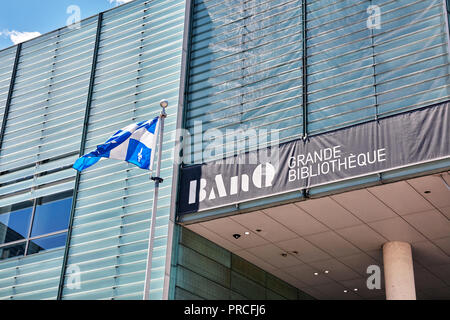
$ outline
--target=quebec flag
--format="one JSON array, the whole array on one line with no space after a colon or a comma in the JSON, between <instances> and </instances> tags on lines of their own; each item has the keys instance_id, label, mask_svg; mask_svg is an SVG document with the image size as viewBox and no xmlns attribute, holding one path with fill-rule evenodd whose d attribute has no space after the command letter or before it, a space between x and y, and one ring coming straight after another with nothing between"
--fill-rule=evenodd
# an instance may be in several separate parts
<instances>
[{"instance_id":1,"label":"quebec flag","mask_svg":"<svg viewBox=\"0 0 450 320\"><path fill-rule=\"evenodd\" d=\"M107 158L127 161L143 169L152 170L154 156L154 152L156 148L158 132L158 123L160 118L159 116L150 121L145 121L130 125L120 130L116 133L103 144L98 146L96 150L85 155L77 160L72 167L80 172L96 163L102 158Z\"/></svg>"}]
</instances>

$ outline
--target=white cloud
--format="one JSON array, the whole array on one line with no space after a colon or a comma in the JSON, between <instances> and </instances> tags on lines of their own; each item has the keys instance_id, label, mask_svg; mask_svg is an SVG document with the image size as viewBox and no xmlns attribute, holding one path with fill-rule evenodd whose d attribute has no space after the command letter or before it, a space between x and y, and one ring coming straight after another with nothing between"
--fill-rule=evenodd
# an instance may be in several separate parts
<instances>
[{"instance_id":1,"label":"white cloud","mask_svg":"<svg viewBox=\"0 0 450 320\"><path fill-rule=\"evenodd\" d=\"M41 33L37 32L22 32L14 30L13 31L5 30L1 32L0 31L0 36L9 37L12 42L16 45L17 44L31 39L37 37L41 35Z\"/></svg>"},{"instance_id":2,"label":"white cloud","mask_svg":"<svg viewBox=\"0 0 450 320\"><path fill-rule=\"evenodd\" d=\"M130 2L131 1L133 0L107 0L110 2L108 3L119 5Z\"/></svg>"}]
</instances>

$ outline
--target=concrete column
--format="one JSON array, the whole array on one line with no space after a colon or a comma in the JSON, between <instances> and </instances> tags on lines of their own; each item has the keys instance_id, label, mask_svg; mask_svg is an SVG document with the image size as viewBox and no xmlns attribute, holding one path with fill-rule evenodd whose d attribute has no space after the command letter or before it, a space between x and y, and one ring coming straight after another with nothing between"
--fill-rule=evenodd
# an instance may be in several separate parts
<instances>
[{"instance_id":1,"label":"concrete column","mask_svg":"<svg viewBox=\"0 0 450 320\"><path fill-rule=\"evenodd\" d=\"M411 247L409 243L393 241L383 244L383 254L384 272L386 296L387 300L416 300L413 264Z\"/></svg>"}]
</instances>

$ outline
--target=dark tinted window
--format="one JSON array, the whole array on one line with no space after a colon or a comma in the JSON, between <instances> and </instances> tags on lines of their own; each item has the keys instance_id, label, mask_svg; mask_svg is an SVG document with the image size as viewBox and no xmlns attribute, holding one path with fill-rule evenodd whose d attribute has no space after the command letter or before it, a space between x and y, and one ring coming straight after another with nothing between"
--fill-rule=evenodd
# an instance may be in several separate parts
<instances>
[{"instance_id":1,"label":"dark tinted window","mask_svg":"<svg viewBox=\"0 0 450 320\"><path fill-rule=\"evenodd\" d=\"M23 256L25 252L26 242L22 243L3 247L0 248L0 260L10 258L21 256Z\"/></svg>"},{"instance_id":2,"label":"dark tinted window","mask_svg":"<svg viewBox=\"0 0 450 320\"><path fill-rule=\"evenodd\" d=\"M63 247L66 242L68 225L72 206L72 201L73 191L69 191L33 200L0 208L0 260L32 254L51 249Z\"/></svg>"},{"instance_id":3,"label":"dark tinted window","mask_svg":"<svg viewBox=\"0 0 450 320\"><path fill-rule=\"evenodd\" d=\"M7 207L0 208L0 244L8 243L27 238L29 228L30 224L30 220L32 213L32 207L33 203L31 201L24 203Z\"/></svg>"},{"instance_id":4,"label":"dark tinted window","mask_svg":"<svg viewBox=\"0 0 450 320\"><path fill-rule=\"evenodd\" d=\"M36 207L31 236L32 237L43 235L67 229L68 225L72 202L72 193L67 194L66 193L55 196L47 197L41 199Z\"/></svg>"},{"instance_id":5,"label":"dark tinted window","mask_svg":"<svg viewBox=\"0 0 450 320\"><path fill-rule=\"evenodd\" d=\"M30 241L27 254L32 254L51 249L62 247L66 244L67 233L62 233L64 234L60 234L38 239L32 240Z\"/></svg>"}]
</instances>

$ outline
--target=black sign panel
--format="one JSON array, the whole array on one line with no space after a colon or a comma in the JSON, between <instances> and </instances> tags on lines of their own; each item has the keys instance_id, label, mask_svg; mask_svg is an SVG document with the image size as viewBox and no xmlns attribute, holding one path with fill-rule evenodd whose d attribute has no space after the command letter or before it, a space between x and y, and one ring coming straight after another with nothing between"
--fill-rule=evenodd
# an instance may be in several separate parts
<instances>
[{"instance_id":1,"label":"black sign panel","mask_svg":"<svg viewBox=\"0 0 450 320\"><path fill-rule=\"evenodd\" d=\"M247 153L224 160L182 168L178 209L180 215L228 205L258 198L311 187L354 177L366 175L419 163L445 158L450 155L449 126L449 102L443 104L374 121L311 137L306 140L298 140L282 144L278 147L274 147Z\"/></svg>"}]
</instances>

